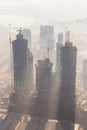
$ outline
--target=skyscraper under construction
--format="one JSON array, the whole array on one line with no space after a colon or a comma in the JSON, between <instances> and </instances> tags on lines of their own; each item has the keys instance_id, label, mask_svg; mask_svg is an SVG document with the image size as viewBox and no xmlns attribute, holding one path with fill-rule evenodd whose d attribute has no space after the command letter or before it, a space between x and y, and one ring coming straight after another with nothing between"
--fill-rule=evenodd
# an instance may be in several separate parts
<instances>
[{"instance_id":1,"label":"skyscraper under construction","mask_svg":"<svg viewBox=\"0 0 87 130\"><path fill-rule=\"evenodd\" d=\"M50 101L50 92L52 91L50 91L52 87L52 72L53 64L51 63L49 58L45 58L44 60L38 60L38 63L36 65L36 89L38 93L36 99L35 97L34 107L31 109L33 110L32 114L33 116L42 117L48 118L49 116L49 111L50 105L49 107Z\"/></svg>"},{"instance_id":2,"label":"skyscraper under construction","mask_svg":"<svg viewBox=\"0 0 87 130\"><path fill-rule=\"evenodd\" d=\"M61 58L62 62L61 60L62 70L61 83L59 91L59 96L58 111L58 118L59 120L63 120L73 122L75 122L75 99L76 101L75 94L76 74L76 62L77 52L77 48L74 46L73 46L71 42L68 41L64 44L66 45L62 47L61 50L62 60Z\"/></svg>"}]
</instances>

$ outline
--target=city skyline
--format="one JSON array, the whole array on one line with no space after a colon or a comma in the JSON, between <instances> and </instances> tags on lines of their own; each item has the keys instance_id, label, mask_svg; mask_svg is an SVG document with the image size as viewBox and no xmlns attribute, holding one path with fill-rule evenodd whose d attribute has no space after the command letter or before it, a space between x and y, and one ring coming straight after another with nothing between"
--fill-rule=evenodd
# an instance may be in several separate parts
<instances>
[{"instance_id":1,"label":"city skyline","mask_svg":"<svg viewBox=\"0 0 87 130\"><path fill-rule=\"evenodd\" d=\"M24 0L0 0L0 130L87 130L87 71L86 73L87 65L87 4L87 0Z\"/></svg>"},{"instance_id":2,"label":"city skyline","mask_svg":"<svg viewBox=\"0 0 87 130\"><path fill-rule=\"evenodd\" d=\"M57 126L58 127L62 127L65 130L66 126L66 130L70 130L70 126L74 130L75 116L75 105L76 107L76 119L79 123L80 125L79 119L79 117L82 123L84 119L85 120L86 116L83 115L82 112L86 113L83 108L81 115L78 110L81 110L82 107L78 105L79 101L77 102L75 101L75 94L76 88L75 83L79 83L79 79L76 80L76 73L78 76L78 69L76 69L76 58L77 54L76 52L77 48L73 46L72 42L69 41L70 34L69 30L66 39L67 42L64 41L65 45L63 44L62 48L59 51L62 53L57 53L57 54L62 56L56 58L59 58L61 64L57 64L60 66L61 70L60 77L60 81L58 80L59 74L55 73L58 71L52 72L54 71L51 71L52 66L56 64L53 61L51 64L49 55L47 59L45 56L43 61L39 59L40 52L40 48L34 49L34 50L31 54L28 48L28 44L26 38L24 40L23 37L22 30L19 30L19 32L16 36L17 38L16 40L12 40L12 49L13 57L11 56L13 62L12 68L13 68L14 77L11 77L11 78L13 85L15 91L14 92L10 90L10 94L8 99L10 102L8 105L8 107L6 115L6 119L0 126L1 130L6 130L7 126L11 129L16 127L14 120L18 123L20 119L22 120L22 114L25 114L23 120L18 128L21 126L21 130L23 127L23 122L25 122L26 129L28 126L31 130L33 126L34 125L29 125L33 122L35 125L35 121L37 117L38 118L37 125L40 126L39 122L43 120L44 122L44 129L46 126L45 122L49 122L47 120L51 119L59 121L58 122L58 126L55 122L55 130ZM28 72L31 73L33 67L35 69L35 64L33 65L31 59L32 54L34 57L34 63L36 59L36 61L38 61L35 72L36 72L35 80L31 80L33 75L29 76ZM60 38L60 32L59 34L59 41L58 38L58 34L57 37L57 42L62 43L63 33ZM53 36L49 35L50 29L49 27L46 32L46 36L50 36L49 37L50 41L52 37ZM12 123L11 124L7 123L10 122L10 116L13 117L13 113L19 113L12 118ZM31 85L30 80L36 86L30 90ZM31 118L28 122L28 118L29 114ZM20 117L19 118L17 121L15 117L16 116ZM52 55L55 54L53 50ZM76 97L80 98L77 94ZM36 54L37 51L39 55ZM31 71L27 71L29 70L29 67ZM58 51L57 48L55 51ZM38 41L38 45L40 44ZM29 87L27 86L29 83ZM67 121L71 121L70 123ZM37 130L37 128L33 129ZM28 31L27 34L28 36ZM32 40L31 43L32 45ZM49 54L49 49L48 52ZM30 59L29 57L30 54ZM26 61L28 60L29 62ZM52 82L53 79L53 84ZM82 118L81 116L82 113ZM10 54L11 55L11 51Z\"/></svg>"}]
</instances>

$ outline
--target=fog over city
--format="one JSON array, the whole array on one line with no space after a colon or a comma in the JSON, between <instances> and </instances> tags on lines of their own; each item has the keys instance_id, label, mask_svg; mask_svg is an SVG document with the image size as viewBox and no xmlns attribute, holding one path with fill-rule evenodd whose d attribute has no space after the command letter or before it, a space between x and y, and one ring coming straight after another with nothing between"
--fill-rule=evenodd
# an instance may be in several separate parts
<instances>
[{"instance_id":1,"label":"fog over city","mask_svg":"<svg viewBox=\"0 0 87 130\"><path fill-rule=\"evenodd\" d=\"M87 130L87 0L0 0L0 130Z\"/></svg>"}]
</instances>

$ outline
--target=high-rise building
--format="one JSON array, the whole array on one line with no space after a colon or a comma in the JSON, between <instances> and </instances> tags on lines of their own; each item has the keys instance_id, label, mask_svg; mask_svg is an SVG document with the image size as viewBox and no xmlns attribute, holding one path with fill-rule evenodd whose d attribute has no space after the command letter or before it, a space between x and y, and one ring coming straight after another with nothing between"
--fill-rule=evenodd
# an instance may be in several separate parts
<instances>
[{"instance_id":1,"label":"high-rise building","mask_svg":"<svg viewBox=\"0 0 87 130\"><path fill-rule=\"evenodd\" d=\"M59 33L58 38L58 43L56 45L56 73L57 71L59 75L61 71L61 57L62 59L61 54L61 49L63 45L63 33Z\"/></svg>"},{"instance_id":2,"label":"high-rise building","mask_svg":"<svg viewBox=\"0 0 87 130\"><path fill-rule=\"evenodd\" d=\"M12 106L10 106L13 111L13 109L18 112L19 112L21 107L24 108L21 111L25 109L29 102L29 94L31 91L33 87L33 56L28 47L28 41L24 39L21 31L19 31L19 33L16 37L18 38L12 42L13 58L13 65L14 81L14 92L11 94L10 101L13 105L14 103L14 107Z\"/></svg>"},{"instance_id":3,"label":"high-rise building","mask_svg":"<svg viewBox=\"0 0 87 130\"><path fill-rule=\"evenodd\" d=\"M28 29L23 29L23 34L24 40L25 38L28 42L29 49L31 46L31 31Z\"/></svg>"},{"instance_id":4,"label":"high-rise building","mask_svg":"<svg viewBox=\"0 0 87 130\"><path fill-rule=\"evenodd\" d=\"M13 64L14 78L14 90L16 93L20 93L24 94L25 93L26 89L25 89L26 86L25 87L25 82L26 78L25 75L27 64L27 54L28 44L27 40L23 39L23 35L21 34L21 30L17 36L16 35L17 39L12 42L13 52ZM25 90L24 92L24 88Z\"/></svg>"},{"instance_id":5,"label":"high-rise building","mask_svg":"<svg viewBox=\"0 0 87 130\"><path fill-rule=\"evenodd\" d=\"M38 95L47 95L45 94L49 93L50 90L52 86L52 71L53 65L47 57L45 60L38 60L38 64L36 66L36 88L38 92Z\"/></svg>"},{"instance_id":6,"label":"high-rise building","mask_svg":"<svg viewBox=\"0 0 87 130\"><path fill-rule=\"evenodd\" d=\"M49 39L54 39L54 27L51 25L41 25L40 28L40 40L45 41Z\"/></svg>"},{"instance_id":7,"label":"high-rise building","mask_svg":"<svg viewBox=\"0 0 87 130\"><path fill-rule=\"evenodd\" d=\"M13 50L13 65L14 69L13 67L14 71L13 69L14 73L14 90L16 93L20 93L24 94L28 93L31 87L32 87L33 73L33 58L32 54L29 49L28 46L28 41L24 39L23 40L23 36L20 31L18 35L17 34L17 39L12 42Z\"/></svg>"},{"instance_id":8,"label":"high-rise building","mask_svg":"<svg viewBox=\"0 0 87 130\"><path fill-rule=\"evenodd\" d=\"M55 53L53 52L54 50L54 27L51 25L44 25L42 26L41 24L40 29L40 45L42 56L42 57L46 56L45 57L49 58L48 55L47 49L50 48L51 50L50 57L52 59L53 59L53 55L51 55L51 54Z\"/></svg>"},{"instance_id":9,"label":"high-rise building","mask_svg":"<svg viewBox=\"0 0 87 130\"><path fill-rule=\"evenodd\" d=\"M87 60L86 58L83 62L83 87L86 92L87 90Z\"/></svg>"},{"instance_id":10,"label":"high-rise building","mask_svg":"<svg viewBox=\"0 0 87 130\"><path fill-rule=\"evenodd\" d=\"M66 31L65 36L65 41L70 41L70 31Z\"/></svg>"},{"instance_id":11,"label":"high-rise building","mask_svg":"<svg viewBox=\"0 0 87 130\"><path fill-rule=\"evenodd\" d=\"M66 45L61 48L61 50L62 60L61 58L62 71L61 80L61 84L59 90L59 95L58 110L58 119L61 120L69 121L74 123L75 121L75 91L76 87L75 89L76 83L76 62L77 52L77 48L74 46L73 46L71 42L68 41L64 44Z\"/></svg>"}]
</instances>

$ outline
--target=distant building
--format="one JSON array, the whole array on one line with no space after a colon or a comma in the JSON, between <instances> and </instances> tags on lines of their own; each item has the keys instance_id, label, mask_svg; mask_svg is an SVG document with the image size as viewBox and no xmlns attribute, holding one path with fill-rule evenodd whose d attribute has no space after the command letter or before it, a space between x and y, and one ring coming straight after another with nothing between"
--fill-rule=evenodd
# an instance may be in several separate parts
<instances>
[{"instance_id":1,"label":"distant building","mask_svg":"<svg viewBox=\"0 0 87 130\"><path fill-rule=\"evenodd\" d=\"M74 46L73 46L71 42L67 42L66 41L65 46L62 47L61 52L62 57L61 62L62 68L61 83L59 90L59 96L58 111L58 118L59 120L63 120L68 121L75 122L75 104L76 100L75 102L76 98L75 100L76 80L76 62L77 52L77 48Z\"/></svg>"},{"instance_id":2,"label":"distant building","mask_svg":"<svg viewBox=\"0 0 87 130\"><path fill-rule=\"evenodd\" d=\"M65 41L70 41L70 31L66 31L65 36Z\"/></svg>"},{"instance_id":3,"label":"distant building","mask_svg":"<svg viewBox=\"0 0 87 130\"><path fill-rule=\"evenodd\" d=\"M63 33L59 33L58 38L58 43L56 45L56 71L60 76L61 68L61 57L62 59L61 54L61 49L63 45Z\"/></svg>"},{"instance_id":4,"label":"distant building","mask_svg":"<svg viewBox=\"0 0 87 130\"><path fill-rule=\"evenodd\" d=\"M83 86L84 90L86 90L87 92L87 60L86 58L83 62Z\"/></svg>"},{"instance_id":5,"label":"distant building","mask_svg":"<svg viewBox=\"0 0 87 130\"><path fill-rule=\"evenodd\" d=\"M45 94L49 93L50 90L52 86L52 71L53 65L47 57L45 60L38 60L38 64L36 66L36 88L38 92L38 95L47 95Z\"/></svg>"},{"instance_id":6,"label":"distant building","mask_svg":"<svg viewBox=\"0 0 87 130\"><path fill-rule=\"evenodd\" d=\"M23 29L23 34L24 40L25 38L28 42L29 49L31 46L31 31L28 29Z\"/></svg>"},{"instance_id":7,"label":"distant building","mask_svg":"<svg viewBox=\"0 0 87 130\"><path fill-rule=\"evenodd\" d=\"M40 39L41 41L45 41L49 39L54 39L54 27L51 25L41 25L40 28Z\"/></svg>"},{"instance_id":8,"label":"distant building","mask_svg":"<svg viewBox=\"0 0 87 130\"><path fill-rule=\"evenodd\" d=\"M47 48L50 48L51 50L50 56L53 61L53 57L54 53L53 50L54 52L54 27L51 25L41 25L40 28L40 45L42 57L44 57L44 56L48 58L49 58L48 55ZM51 56L51 54L52 54L52 55Z\"/></svg>"}]
</instances>

